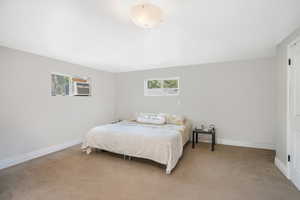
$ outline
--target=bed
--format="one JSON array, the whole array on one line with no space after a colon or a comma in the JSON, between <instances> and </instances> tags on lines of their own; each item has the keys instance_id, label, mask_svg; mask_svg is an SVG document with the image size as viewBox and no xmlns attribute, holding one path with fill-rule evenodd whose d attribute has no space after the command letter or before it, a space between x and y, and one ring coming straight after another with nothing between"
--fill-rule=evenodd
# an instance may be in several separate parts
<instances>
[{"instance_id":1,"label":"bed","mask_svg":"<svg viewBox=\"0 0 300 200\"><path fill-rule=\"evenodd\" d=\"M166 173L169 175L176 165L183 153L183 146L189 141L191 128L190 124L186 122L182 125L166 124L158 125L141 123L133 121L123 121L116 123L103 125L95 127L88 132L85 137L81 148L89 155L93 149L98 149L129 156L149 159L164 165L166 165Z\"/></svg>"}]
</instances>

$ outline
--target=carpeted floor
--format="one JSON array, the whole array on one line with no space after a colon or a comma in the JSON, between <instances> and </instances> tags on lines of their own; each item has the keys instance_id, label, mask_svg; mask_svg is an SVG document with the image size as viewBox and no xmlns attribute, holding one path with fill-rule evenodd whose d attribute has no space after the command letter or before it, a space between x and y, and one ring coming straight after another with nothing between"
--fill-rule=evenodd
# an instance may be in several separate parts
<instances>
[{"instance_id":1,"label":"carpeted floor","mask_svg":"<svg viewBox=\"0 0 300 200\"><path fill-rule=\"evenodd\" d=\"M97 152L88 156L80 152L79 145L63 151L30 161L23 164L0 171L0 199L33 200L127 200L175 200L179 199L200 200L300 200L300 193L280 172L273 164L274 156L273 151L217 145L215 152L211 152L208 144L200 143L194 150L189 143L185 148L184 155L171 175L166 175L163 166L142 159L124 160L122 156L106 152Z\"/></svg>"}]
</instances>

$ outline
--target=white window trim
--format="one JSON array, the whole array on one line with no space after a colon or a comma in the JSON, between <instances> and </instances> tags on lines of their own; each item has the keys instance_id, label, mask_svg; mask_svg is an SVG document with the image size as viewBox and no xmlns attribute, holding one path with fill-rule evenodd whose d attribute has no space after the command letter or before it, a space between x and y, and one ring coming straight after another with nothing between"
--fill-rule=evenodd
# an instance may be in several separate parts
<instances>
[{"instance_id":1,"label":"white window trim","mask_svg":"<svg viewBox=\"0 0 300 200\"><path fill-rule=\"evenodd\" d=\"M178 96L180 93L180 77L170 77L168 78L153 78L144 80L144 96ZM161 90L162 91L161 93L163 94L150 94L149 95L148 90L152 90L150 89L148 89L148 81L152 81L150 80L156 80L160 81L169 80L177 80L178 82L178 92L175 94L169 94L164 92L163 89L164 89L163 86L163 81L162 84L162 88L156 89L151 89L153 90L157 90L157 91Z\"/></svg>"}]
</instances>

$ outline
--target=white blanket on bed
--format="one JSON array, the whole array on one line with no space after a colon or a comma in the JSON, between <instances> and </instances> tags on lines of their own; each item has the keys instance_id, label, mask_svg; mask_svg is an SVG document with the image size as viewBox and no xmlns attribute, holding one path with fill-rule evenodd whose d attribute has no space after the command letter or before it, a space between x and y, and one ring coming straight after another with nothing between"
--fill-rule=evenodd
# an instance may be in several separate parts
<instances>
[{"instance_id":1,"label":"white blanket on bed","mask_svg":"<svg viewBox=\"0 0 300 200\"><path fill-rule=\"evenodd\" d=\"M105 150L116 153L123 154L130 156L145 158L153 160L159 163L167 165L166 172L170 173L175 166L182 154L183 150L182 132L184 131L185 126L171 125L172 124L162 125L155 125L141 124L133 122L124 121L116 124L109 124L95 127L88 132L83 143L82 148L88 151L92 148L96 148Z\"/></svg>"}]
</instances>

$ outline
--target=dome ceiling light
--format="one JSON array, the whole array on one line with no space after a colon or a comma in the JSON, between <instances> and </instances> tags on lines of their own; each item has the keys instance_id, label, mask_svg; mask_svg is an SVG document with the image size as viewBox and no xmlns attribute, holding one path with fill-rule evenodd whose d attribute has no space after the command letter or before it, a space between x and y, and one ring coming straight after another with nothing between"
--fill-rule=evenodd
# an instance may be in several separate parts
<instances>
[{"instance_id":1,"label":"dome ceiling light","mask_svg":"<svg viewBox=\"0 0 300 200\"><path fill-rule=\"evenodd\" d=\"M131 18L134 23L138 26L144 28L151 28L155 27L161 23L162 22L163 14L162 10L158 7L152 4L146 3L144 4L140 4L136 5L131 8Z\"/></svg>"}]
</instances>

